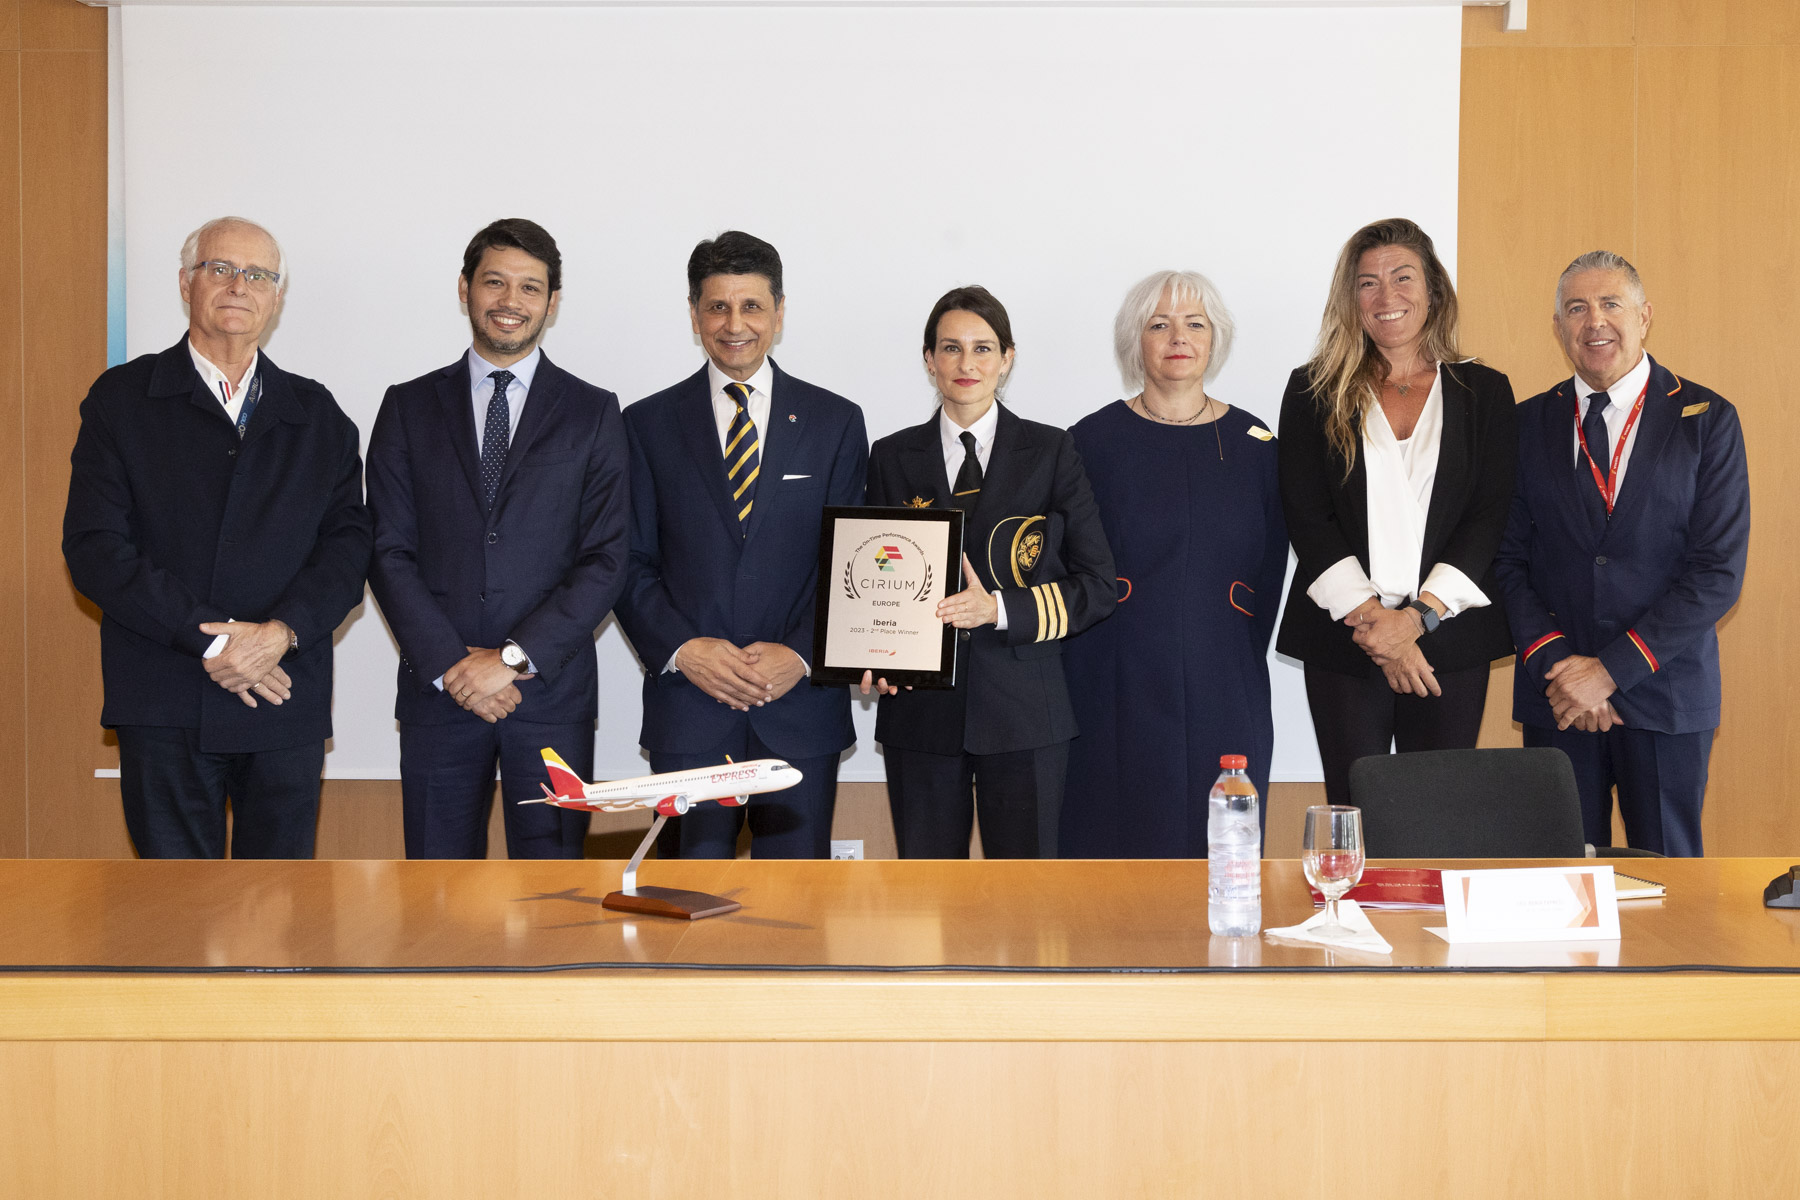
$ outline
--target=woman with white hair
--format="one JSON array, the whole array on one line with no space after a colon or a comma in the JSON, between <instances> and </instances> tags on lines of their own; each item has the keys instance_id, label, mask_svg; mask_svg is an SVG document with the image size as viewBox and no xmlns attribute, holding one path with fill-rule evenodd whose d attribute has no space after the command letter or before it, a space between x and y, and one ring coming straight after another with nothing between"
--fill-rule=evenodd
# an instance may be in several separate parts
<instances>
[{"instance_id":1,"label":"woman with white hair","mask_svg":"<svg viewBox=\"0 0 1800 1200\"><path fill-rule=\"evenodd\" d=\"M1137 283L1122 303L1115 324L1116 357L1127 393L1137 393L1094 412L1071 428L1117 563L1119 601L1112 617L1068 641L1064 659L1080 735L1071 743L1060 848L1064 857L1200 857L1207 853L1207 800L1224 754L1246 755L1251 777L1266 796L1273 740L1267 653L1288 558L1274 438L1256 417L1209 394L1206 386L1226 362L1235 327L1215 287L1197 272L1161 271Z\"/></svg>"}]
</instances>

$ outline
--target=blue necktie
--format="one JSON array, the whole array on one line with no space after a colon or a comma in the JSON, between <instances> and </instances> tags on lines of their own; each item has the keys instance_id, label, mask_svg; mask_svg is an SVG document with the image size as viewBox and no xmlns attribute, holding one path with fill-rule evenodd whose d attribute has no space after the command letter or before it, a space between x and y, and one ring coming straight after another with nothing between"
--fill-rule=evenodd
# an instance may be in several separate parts
<instances>
[{"instance_id":1,"label":"blue necktie","mask_svg":"<svg viewBox=\"0 0 1800 1200\"><path fill-rule=\"evenodd\" d=\"M741 535L746 535L753 504L760 464L760 440L756 427L748 414L749 388L743 383L729 383L724 391L736 404L736 411L728 428L724 453L728 484L739 521Z\"/></svg>"},{"instance_id":2,"label":"blue necktie","mask_svg":"<svg viewBox=\"0 0 1800 1200\"><path fill-rule=\"evenodd\" d=\"M498 370L489 374L495 386L487 408L481 454L482 478L486 507L491 510L496 496L508 449L510 434L510 413L507 393L514 376L510 371Z\"/></svg>"}]
</instances>

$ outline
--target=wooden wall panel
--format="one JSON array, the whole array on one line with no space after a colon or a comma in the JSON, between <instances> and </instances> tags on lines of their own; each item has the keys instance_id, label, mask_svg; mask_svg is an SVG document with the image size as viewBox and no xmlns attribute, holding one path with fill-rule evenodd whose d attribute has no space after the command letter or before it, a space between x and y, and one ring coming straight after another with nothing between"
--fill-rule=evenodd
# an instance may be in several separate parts
<instances>
[{"instance_id":1,"label":"wooden wall panel","mask_svg":"<svg viewBox=\"0 0 1800 1200\"><path fill-rule=\"evenodd\" d=\"M1800 4L1790 0L1637 0L1636 39L1643 46L1684 46L1800 44Z\"/></svg>"},{"instance_id":2,"label":"wooden wall panel","mask_svg":"<svg viewBox=\"0 0 1800 1200\"><path fill-rule=\"evenodd\" d=\"M1565 46L1626 45L1633 40L1634 0L1530 0L1526 30L1509 32L1504 29L1504 10L1499 7L1468 7L1463 10L1463 42L1465 46L1498 46L1511 49L1546 45Z\"/></svg>"},{"instance_id":3,"label":"wooden wall panel","mask_svg":"<svg viewBox=\"0 0 1800 1200\"><path fill-rule=\"evenodd\" d=\"M1743 598L1720 630L1726 706L1713 753L1706 826L1708 850L1746 856L1800 849L1791 803L1780 788L1800 770L1800 644L1791 615L1800 604L1800 509L1796 509L1793 464L1800 459L1800 417L1793 406L1792 348L1800 344L1800 157L1800 45L1753 47L1656 47L1639 50L1639 266L1655 307L1651 351L1671 368L1720 392L1738 408L1744 429L1752 483L1752 545Z\"/></svg>"},{"instance_id":4,"label":"wooden wall panel","mask_svg":"<svg viewBox=\"0 0 1800 1200\"><path fill-rule=\"evenodd\" d=\"M28 353L23 361L24 526L30 697L29 749L24 761L30 785L31 854L38 857L128 854L115 782L94 780L94 767L116 765L97 723L100 693L97 617L73 591L60 552L62 512L67 493L68 457L78 425L78 402L106 362L106 68L104 11L50 0L25 0L21 29L28 48L36 42L90 43L97 28L100 49L24 51L20 79L23 247L22 275L30 291L19 327Z\"/></svg>"},{"instance_id":5,"label":"wooden wall panel","mask_svg":"<svg viewBox=\"0 0 1800 1200\"><path fill-rule=\"evenodd\" d=\"M15 51L20 48L19 37L19 0L0 0L0 52ZM15 85L11 90L16 97L16 80ZM14 123L16 127L16 112L13 112Z\"/></svg>"},{"instance_id":6,"label":"wooden wall panel","mask_svg":"<svg viewBox=\"0 0 1800 1200\"><path fill-rule=\"evenodd\" d=\"M78 50L97 51L104 57L107 46L107 20L104 9L93 8L75 0L17 0L20 47L25 50ZM101 151L104 158L104 137Z\"/></svg>"},{"instance_id":7,"label":"wooden wall panel","mask_svg":"<svg viewBox=\"0 0 1800 1200\"><path fill-rule=\"evenodd\" d=\"M25 649L23 491L24 463L21 402L23 345L20 329L22 294L20 221L19 91L20 53L10 49L0 51L0 432L0 528L0 677L16 681L26 679ZM15 777L19 785L0 789L0 857L24 856L28 845L28 781L21 770ZM0 762L25 763L26 689L14 686L0 695ZM0 6L0 45L16 45L17 3Z\"/></svg>"}]
</instances>

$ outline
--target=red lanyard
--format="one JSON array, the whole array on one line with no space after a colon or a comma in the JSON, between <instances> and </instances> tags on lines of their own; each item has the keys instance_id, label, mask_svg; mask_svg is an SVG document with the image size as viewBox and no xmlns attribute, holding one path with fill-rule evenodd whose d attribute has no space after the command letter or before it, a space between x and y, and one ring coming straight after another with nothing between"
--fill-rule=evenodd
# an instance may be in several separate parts
<instances>
[{"instance_id":1,"label":"red lanyard","mask_svg":"<svg viewBox=\"0 0 1800 1200\"><path fill-rule=\"evenodd\" d=\"M1575 429L1577 441L1587 459L1593 478L1605 504L1608 515L1612 513L1615 501L1619 466L1623 450L1643 407L1648 385L1647 379L1617 440L1607 474L1603 476L1591 453L1582 430L1581 398L1577 396L1575 400Z\"/></svg>"}]
</instances>

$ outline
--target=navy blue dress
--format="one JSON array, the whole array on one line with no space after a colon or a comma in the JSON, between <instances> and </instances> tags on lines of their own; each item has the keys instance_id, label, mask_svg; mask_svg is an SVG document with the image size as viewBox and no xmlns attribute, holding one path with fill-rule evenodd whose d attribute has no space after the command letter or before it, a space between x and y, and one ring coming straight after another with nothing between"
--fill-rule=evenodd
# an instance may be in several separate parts
<instances>
[{"instance_id":1,"label":"navy blue dress","mask_svg":"<svg viewBox=\"0 0 1800 1200\"><path fill-rule=\"evenodd\" d=\"M1064 660L1079 733L1071 744L1059 848L1061 857L1197 857L1207 854L1207 800L1223 754L1245 754L1259 794L1266 799L1273 742L1267 651L1283 589L1289 549L1278 487L1276 442L1260 420L1236 407L1208 425L1174 426L1148 421L1121 400L1089 415L1071 429L1117 563L1119 603L1112 616L1066 642Z\"/></svg>"}]
</instances>

